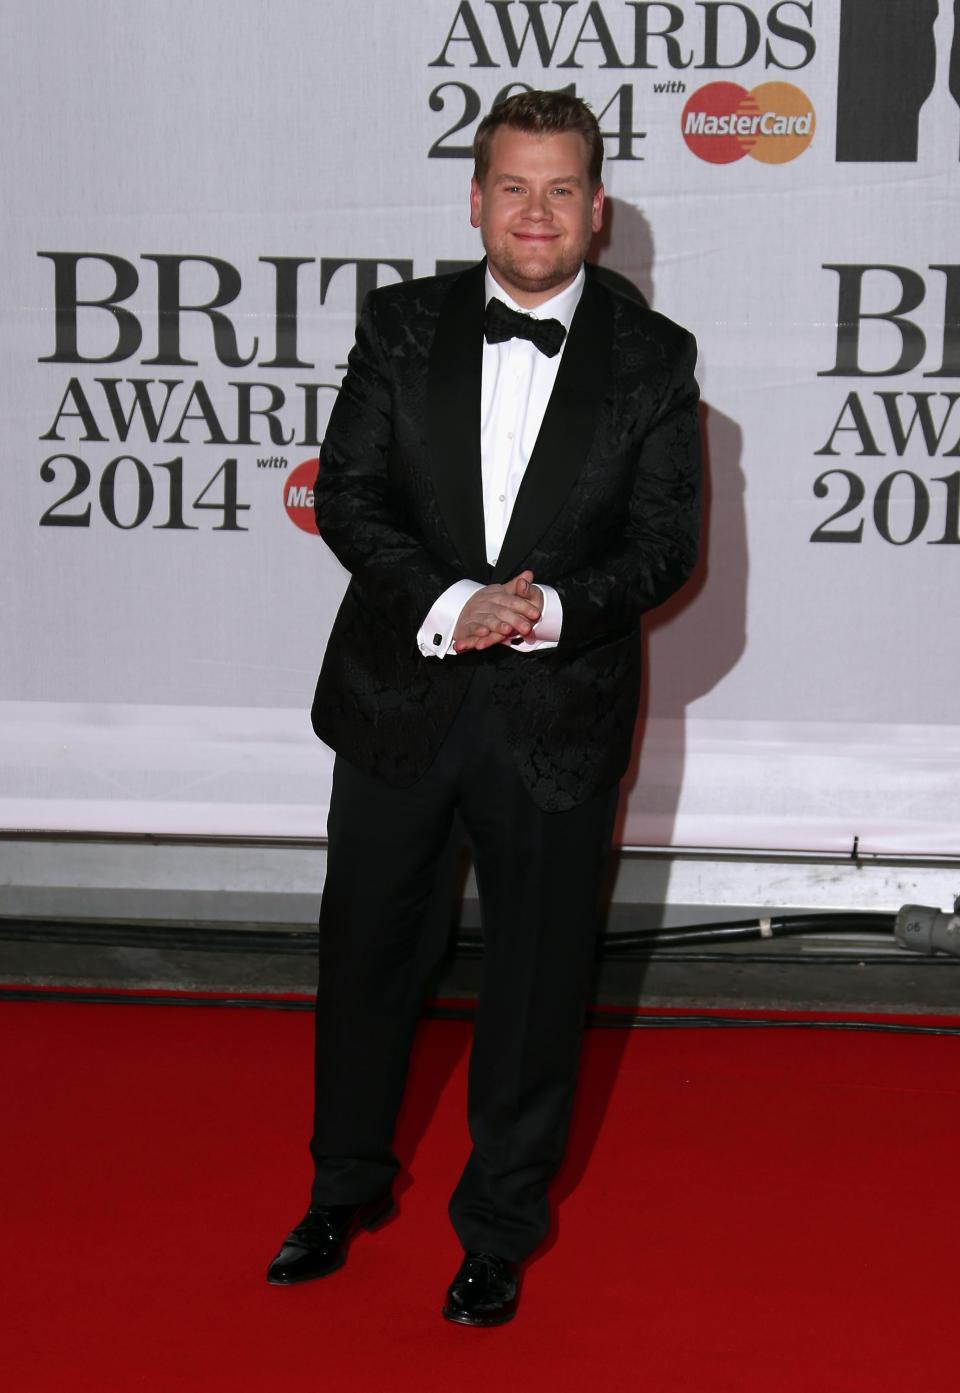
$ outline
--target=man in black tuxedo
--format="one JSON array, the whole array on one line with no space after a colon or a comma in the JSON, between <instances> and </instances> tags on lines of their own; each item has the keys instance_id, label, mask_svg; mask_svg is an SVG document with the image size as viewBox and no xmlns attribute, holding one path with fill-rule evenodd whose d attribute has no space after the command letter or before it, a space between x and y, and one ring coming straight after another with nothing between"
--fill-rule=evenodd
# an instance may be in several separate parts
<instances>
[{"instance_id":1,"label":"man in black tuxedo","mask_svg":"<svg viewBox=\"0 0 960 1393\"><path fill-rule=\"evenodd\" d=\"M314 501L321 535L352 575L323 662L313 710L315 732L337 751L328 827L328 869L322 900L312 1207L272 1262L267 1279L280 1285L327 1274L343 1264L351 1235L391 1214L392 1134L420 1003L419 927L456 808L472 840L484 932L484 973L471 1056L468 1109L473 1149L449 1208L466 1257L447 1293L443 1315L463 1325L493 1325L510 1319L516 1310L518 1268L548 1228L547 1186L563 1154L596 936L598 893L638 708L641 615L671 595L690 573L697 555L700 474L694 339L677 325L600 285L582 259L603 218L602 137L589 107L564 93L522 93L495 107L478 128L470 207L488 255L470 271L385 287L368 296L322 450Z\"/></svg>"}]
</instances>

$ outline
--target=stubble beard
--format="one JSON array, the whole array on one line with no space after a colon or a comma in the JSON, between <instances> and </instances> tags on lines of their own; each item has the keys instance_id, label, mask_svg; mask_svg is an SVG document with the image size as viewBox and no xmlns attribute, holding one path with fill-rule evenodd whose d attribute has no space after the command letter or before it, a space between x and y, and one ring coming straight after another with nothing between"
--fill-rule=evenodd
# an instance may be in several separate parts
<instances>
[{"instance_id":1,"label":"stubble beard","mask_svg":"<svg viewBox=\"0 0 960 1393\"><path fill-rule=\"evenodd\" d=\"M527 294L542 294L573 280L578 272L583 261L583 253L576 249L567 247L556 260L546 263L533 252L527 253L519 252L503 241L486 249L489 262L494 272L498 273L501 279Z\"/></svg>"}]
</instances>

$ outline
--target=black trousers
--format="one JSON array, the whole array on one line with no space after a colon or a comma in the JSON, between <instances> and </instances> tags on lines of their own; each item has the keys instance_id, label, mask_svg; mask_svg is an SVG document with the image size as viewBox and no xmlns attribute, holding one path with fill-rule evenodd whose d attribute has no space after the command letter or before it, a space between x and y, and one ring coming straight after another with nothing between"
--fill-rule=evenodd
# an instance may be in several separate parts
<instances>
[{"instance_id":1,"label":"black trousers","mask_svg":"<svg viewBox=\"0 0 960 1393\"><path fill-rule=\"evenodd\" d=\"M519 1262L543 1240L548 1226L547 1186L562 1158L573 1097L584 1012L592 975L601 882L610 845L617 795L616 787L565 813L545 813L534 805L516 773L481 668L431 770L412 788L395 789L336 758L328 828L328 864L320 917L320 966L316 1019L316 1105L311 1152L316 1166L312 1203L323 1205L361 1203L387 1190L399 1166L390 1148L425 982L420 930L455 809L459 809L473 847L484 938L483 974L470 1062L467 1110L473 1149L450 1203L450 1217L463 1248L491 1252Z\"/></svg>"}]
</instances>

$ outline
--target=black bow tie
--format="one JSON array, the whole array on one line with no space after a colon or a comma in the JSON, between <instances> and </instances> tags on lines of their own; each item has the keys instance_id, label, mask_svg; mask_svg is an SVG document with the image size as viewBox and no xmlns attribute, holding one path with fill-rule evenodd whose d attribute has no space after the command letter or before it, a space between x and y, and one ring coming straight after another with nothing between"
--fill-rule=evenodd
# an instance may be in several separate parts
<instances>
[{"instance_id":1,"label":"black bow tie","mask_svg":"<svg viewBox=\"0 0 960 1393\"><path fill-rule=\"evenodd\" d=\"M503 342L513 337L523 338L531 341L538 350L550 358L560 352L566 333L563 323L555 319L539 319L513 310L497 298L491 298L486 307L484 330L486 341L492 344Z\"/></svg>"}]
</instances>

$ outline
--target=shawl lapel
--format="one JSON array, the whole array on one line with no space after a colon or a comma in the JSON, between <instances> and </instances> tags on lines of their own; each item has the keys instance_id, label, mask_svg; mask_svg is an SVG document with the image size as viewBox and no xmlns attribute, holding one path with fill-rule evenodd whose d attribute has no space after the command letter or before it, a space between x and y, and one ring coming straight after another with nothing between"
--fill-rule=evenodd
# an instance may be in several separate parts
<instances>
[{"instance_id":1,"label":"shawl lapel","mask_svg":"<svg viewBox=\"0 0 960 1393\"><path fill-rule=\"evenodd\" d=\"M480 420L485 261L455 280L441 308L429 360L427 406L427 436L428 458L439 506L468 578L482 580L488 573L485 544L480 445Z\"/></svg>"}]
</instances>

